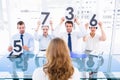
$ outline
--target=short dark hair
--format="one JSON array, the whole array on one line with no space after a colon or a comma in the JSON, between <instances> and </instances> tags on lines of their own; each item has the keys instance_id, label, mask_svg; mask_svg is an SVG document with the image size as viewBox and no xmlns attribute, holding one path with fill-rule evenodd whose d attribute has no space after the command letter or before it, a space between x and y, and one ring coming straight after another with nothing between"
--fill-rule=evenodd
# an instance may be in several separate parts
<instances>
[{"instance_id":1,"label":"short dark hair","mask_svg":"<svg viewBox=\"0 0 120 80\"><path fill-rule=\"evenodd\" d=\"M66 21L65 24L68 23L68 24L72 24L73 27L73 22L71 21Z\"/></svg>"},{"instance_id":2,"label":"short dark hair","mask_svg":"<svg viewBox=\"0 0 120 80\"><path fill-rule=\"evenodd\" d=\"M21 25L26 24L22 21L20 21L17 23L17 25Z\"/></svg>"},{"instance_id":3,"label":"short dark hair","mask_svg":"<svg viewBox=\"0 0 120 80\"><path fill-rule=\"evenodd\" d=\"M97 29L99 27L94 27ZM92 27L89 27L90 30Z\"/></svg>"},{"instance_id":4,"label":"short dark hair","mask_svg":"<svg viewBox=\"0 0 120 80\"><path fill-rule=\"evenodd\" d=\"M43 25L40 27L48 27L49 29L49 25Z\"/></svg>"}]
</instances>

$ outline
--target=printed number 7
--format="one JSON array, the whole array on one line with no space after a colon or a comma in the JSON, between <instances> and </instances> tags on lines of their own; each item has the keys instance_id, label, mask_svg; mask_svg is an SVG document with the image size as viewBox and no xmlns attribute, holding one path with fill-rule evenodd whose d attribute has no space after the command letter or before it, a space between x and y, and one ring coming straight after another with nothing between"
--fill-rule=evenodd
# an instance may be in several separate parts
<instances>
[{"instance_id":1,"label":"printed number 7","mask_svg":"<svg viewBox=\"0 0 120 80\"><path fill-rule=\"evenodd\" d=\"M47 19L50 14L50 12L41 12L42 15L45 15L45 17L42 23L44 25Z\"/></svg>"}]
</instances>

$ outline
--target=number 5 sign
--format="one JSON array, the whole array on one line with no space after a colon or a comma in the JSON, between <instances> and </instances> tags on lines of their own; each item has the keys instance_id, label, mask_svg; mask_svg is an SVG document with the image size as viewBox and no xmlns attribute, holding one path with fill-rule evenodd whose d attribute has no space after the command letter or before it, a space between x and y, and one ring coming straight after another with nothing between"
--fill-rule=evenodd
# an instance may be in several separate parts
<instances>
[{"instance_id":1,"label":"number 5 sign","mask_svg":"<svg viewBox=\"0 0 120 80\"><path fill-rule=\"evenodd\" d=\"M13 45L13 55L18 55L22 53L23 53L22 42L21 40L14 40Z\"/></svg>"}]
</instances>

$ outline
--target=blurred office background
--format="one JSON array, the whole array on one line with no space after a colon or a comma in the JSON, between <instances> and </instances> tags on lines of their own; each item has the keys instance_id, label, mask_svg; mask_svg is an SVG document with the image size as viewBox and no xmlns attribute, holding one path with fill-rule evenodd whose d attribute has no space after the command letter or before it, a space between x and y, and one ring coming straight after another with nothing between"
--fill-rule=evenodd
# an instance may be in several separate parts
<instances>
[{"instance_id":1,"label":"blurred office background","mask_svg":"<svg viewBox=\"0 0 120 80\"><path fill-rule=\"evenodd\" d=\"M10 38L13 34L17 32L17 29L16 24L19 20L23 20L25 22L26 26L26 32L30 32L32 34L34 33L34 29L36 28L38 19L39 20L41 20L41 12L44 12L45 10L48 12L50 12L50 18L53 22L53 27L56 27L59 23L62 16L63 18L66 14L65 11L67 6L71 6L74 8L75 12L75 16L78 17L79 20L81 24L81 26L84 26L85 23L89 22L93 15L94 14L96 14L97 17L95 18L99 21L102 21L105 33L106 33L107 39L106 41L102 43L101 48L104 53L103 54L104 60L104 64L100 67L99 71L108 72L116 71L120 72L120 36L119 38L120 32L120 0L0 0L0 42L0 55L5 55L7 52L7 48L9 44ZM35 46L37 50L37 48L39 47ZM98 32L99 34L99 31Z\"/></svg>"}]
</instances>

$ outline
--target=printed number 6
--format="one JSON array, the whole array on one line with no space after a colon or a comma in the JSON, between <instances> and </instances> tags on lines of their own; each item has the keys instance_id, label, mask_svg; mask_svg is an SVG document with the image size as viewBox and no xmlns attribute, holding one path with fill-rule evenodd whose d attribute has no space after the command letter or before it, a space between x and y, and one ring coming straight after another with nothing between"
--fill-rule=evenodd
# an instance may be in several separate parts
<instances>
[{"instance_id":1,"label":"printed number 6","mask_svg":"<svg viewBox=\"0 0 120 80\"><path fill-rule=\"evenodd\" d=\"M71 16L67 17L69 16L64 16L67 18L65 19L72 20L74 17L74 13L73 15L74 9L71 7L69 7L65 10L69 11L69 15Z\"/></svg>"},{"instance_id":2,"label":"printed number 6","mask_svg":"<svg viewBox=\"0 0 120 80\"><path fill-rule=\"evenodd\" d=\"M96 15L95 13L90 21L90 25L92 26L96 26L97 24L97 20L95 19Z\"/></svg>"}]
</instances>

